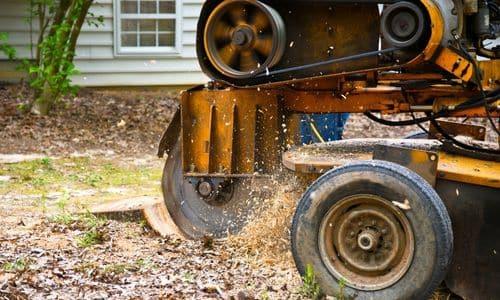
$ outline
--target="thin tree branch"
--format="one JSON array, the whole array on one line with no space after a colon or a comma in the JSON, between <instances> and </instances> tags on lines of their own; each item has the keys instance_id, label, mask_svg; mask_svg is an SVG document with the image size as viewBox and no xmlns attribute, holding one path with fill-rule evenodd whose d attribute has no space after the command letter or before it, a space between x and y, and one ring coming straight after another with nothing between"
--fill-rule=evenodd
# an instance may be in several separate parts
<instances>
[{"instance_id":1,"label":"thin tree branch","mask_svg":"<svg viewBox=\"0 0 500 300\"><path fill-rule=\"evenodd\" d=\"M77 41L79 36L86 17L91 6L93 2L93 0L84 0L81 10L75 23L72 29L68 50L69 52L68 61L73 61L73 60L75 53Z\"/></svg>"}]
</instances>

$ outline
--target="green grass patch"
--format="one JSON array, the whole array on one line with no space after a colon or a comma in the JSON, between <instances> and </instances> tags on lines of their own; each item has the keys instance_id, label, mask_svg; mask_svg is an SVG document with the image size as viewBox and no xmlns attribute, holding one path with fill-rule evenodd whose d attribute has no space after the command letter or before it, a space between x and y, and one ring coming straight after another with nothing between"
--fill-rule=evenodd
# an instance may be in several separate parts
<instances>
[{"instance_id":1,"label":"green grass patch","mask_svg":"<svg viewBox=\"0 0 500 300\"><path fill-rule=\"evenodd\" d=\"M31 264L32 263L30 259L24 257L20 257L15 260L11 262L4 263L1 268L3 270L9 272L23 272L29 269L29 268Z\"/></svg>"},{"instance_id":2,"label":"green grass patch","mask_svg":"<svg viewBox=\"0 0 500 300\"><path fill-rule=\"evenodd\" d=\"M136 260L135 264L138 268L143 269L155 269L159 267L155 264L155 263L148 259L140 258Z\"/></svg>"},{"instance_id":3,"label":"green grass patch","mask_svg":"<svg viewBox=\"0 0 500 300\"><path fill-rule=\"evenodd\" d=\"M105 226L107 222L106 218L102 217L98 217L94 215L89 212L79 215L81 221L84 225L85 229L81 237L78 238L77 243L78 247L91 247L95 245L103 243L106 239L106 235L103 231L103 227Z\"/></svg>"},{"instance_id":4,"label":"green grass patch","mask_svg":"<svg viewBox=\"0 0 500 300\"><path fill-rule=\"evenodd\" d=\"M107 265L103 269L103 273L112 273L116 275L121 274L128 272L135 272L139 270L139 267L133 264L129 263L115 263Z\"/></svg>"},{"instance_id":5,"label":"green grass patch","mask_svg":"<svg viewBox=\"0 0 500 300\"><path fill-rule=\"evenodd\" d=\"M0 175L9 176L13 178L1 186L0 189L4 190L9 189L17 189L25 193L32 190L38 192L44 190L48 191L52 182L62 181L65 175L54 167L54 161L49 158L43 158L35 160L20 162L20 163L0 165Z\"/></svg>"},{"instance_id":6,"label":"green grass patch","mask_svg":"<svg viewBox=\"0 0 500 300\"><path fill-rule=\"evenodd\" d=\"M90 228L84 232L82 236L77 239L77 244L79 247L86 248L103 243L105 239L103 234L99 227L92 227Z\"/></svg>"},{"instance_id":7,"label":"green grass patch","mask_svg":"<svg viewBox=\"0 0 500 300\"><path fill-rule=\"evenodd\" d=\"M0 176L11 176L11 180L0 183L0 194L20 194L34 196L45 197L41 204L45 205L48 196L55 193L65 194L75 190L96 190L99 195L93 195L95 197L107 194L106 189L111 188L125 188L142 195L158 194L161 177L161 167L139 166L131 164L122 163L111 159L101 158L77 157L56 159L46 158L12 164L0 164ZM127 193L127 196L135 196Z\"/></svg>"},{"instance_id":8,"label":"green grass patch","mask_svg":"<svg viewBox=\"0 0 500 300\"><path fill-rule=\"evenodd\" d=\"M319 284L316 280L316 276L313 267L309 264L306 265L305 273L302 277L303 283L302 287L300 288L299 292L303 297L314 300L320 299L321 295L321 290Z\"/></svg>"},{"instance_id":9,"label":"green grass patch","mask_svg":"<svg viewBox=\"0 0 500 300\"><path fill-rule=\"evenodd\" d=\"M60 210L60 213L50 218L49 221L70 227L79 229L83 232L76 240L78 247L85 248L91 247L95 245L101 244L108 239L105 231L105 227L107 223L107 219L104 217L98 217L88 211L82 214L73 214L66 211L64 207Z\"/></svg>"}]
</instances>

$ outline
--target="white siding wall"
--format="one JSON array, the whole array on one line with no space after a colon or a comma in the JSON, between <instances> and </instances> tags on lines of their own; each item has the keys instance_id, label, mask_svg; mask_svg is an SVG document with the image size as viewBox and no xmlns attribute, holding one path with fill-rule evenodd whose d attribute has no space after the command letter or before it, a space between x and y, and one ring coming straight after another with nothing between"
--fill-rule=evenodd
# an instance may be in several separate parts
<instances>
[{"instance_id":1,"label":"white siding wall","mask_svg":"<svg viewBox=\"0 0 500 300\"><path fill-rule=\"evenodd\" d=\"M85 25L79 38L76 52L75 63L81 74L72 78L74 83L84 86L122 86L145 85L184 85L201 83L207 80L200 70L196 57L195 44L196 24L203 0L176 0L182 2L181 42L180 53L169 55L153 55L115 56L114 43L113 0L97 0L91 10L97 16L104 16L104 24L98 27ZM10 0L0 0L0 32L7 32L10 36L9 41L17 50L18 56L25 58L33 57L30 48L30 27L26 24L27 6L28 1ZM10 69L12 65L0 60L0 69ZM36 31L38 26L33 22L34 33L32 38L35 43L37 36Z\"/></svg>"}]
</instances>

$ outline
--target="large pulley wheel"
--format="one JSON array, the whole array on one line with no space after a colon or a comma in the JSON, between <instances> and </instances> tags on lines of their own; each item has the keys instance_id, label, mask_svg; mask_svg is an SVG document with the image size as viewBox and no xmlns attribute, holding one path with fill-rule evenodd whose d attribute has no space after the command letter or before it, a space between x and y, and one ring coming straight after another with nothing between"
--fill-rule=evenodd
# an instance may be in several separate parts
<instances>
[{"instance_id":1,"label":"large pulley wheel","mask_svg":"<svg viewBox=\"0 0 500 300\"><path fill-rule=\"evenodd\" d=\"M179 141L170 152L164 167L162 182L162 188L165 204L173 221L184 235L189 238L197 238L207 235L222 237L230 233L238 232L246 223L258 203L257 199L250 189L250 184L243 179L235 179L219 182L210 179L200 180L184 177L182 171L181 146Z\"/></svg>"},{"instance_id":2,"label":"large pulley wheel","mask_svg":"<svg viewBox=\"0 0 500 300\"><path fill-rule=\"evenodd\" d=\"M208 18L204 33L204 45L207 56L213 66L220 72L228 77L242 79L251 77L263 72L277 64L281 58L285 48L286 36L284 23L277 11L265 4L254 0L226 0L216 7Z\"/></svg>"},{"instance_id":3,"label":"large pulley wheel","mask_svg":"<svg viewBox=\"0 0 500 300\"><path fill-rule=\"evenodd\" d=\"M381 32L386 42L395 47L400 48L405 48L413 46L425 36L425 23L426 23L423 11L418 5L405 1L399 1L389 6L383 10L381 20Z\"/></svg>"},{"instance_id":4,"label":"large pulley wheel","mask_svg":"<svg viewBox=\"0 0 500 300\"><path fill-rule=\"evenodd\" d=\"M435 191L422 177L399 165L388 162L374 160L354 163L331 171L322 176L308 188L299 203L292 223L292 251L299 273L304 274L307 265L311 265L323 292L334 296L345 285L344 292L358 299L426 299L445 277L452 255L452 232L450 219L443 203Z\"/></svg>"}]
</instances>

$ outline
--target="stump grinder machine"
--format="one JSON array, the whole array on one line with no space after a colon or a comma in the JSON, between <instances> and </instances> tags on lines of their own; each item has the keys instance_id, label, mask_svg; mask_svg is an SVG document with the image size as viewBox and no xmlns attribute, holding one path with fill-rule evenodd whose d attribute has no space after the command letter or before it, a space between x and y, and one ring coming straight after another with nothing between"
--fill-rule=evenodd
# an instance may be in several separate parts
<instances>
[{"instance_id":1,"label":"stump grinder machine","mask_svg":"<svg viewBox=\"0 0 500 300\"><path fill-rule=\"evenodd\" d=\"M212 79L208 83L183 92L181 105L160 142L159 155L168 155L162 181L164 204L147 213L148 222L159 228L169 216L185 236L192 238L208 235L219 237L239 231L261 204L261 188L269 179L291 171L305 178L308 186L298 203L291 227L291 246L296 265L302 275L310 265L324 294L334 295L340 290L356 299L425 299L444 281L450 290L466 299L492 299L500 297L500 155L497 137L486 139L486 124L498 134L500 79L500 13L498 0L223 0L206 0L201 11L197 31L197 54L202 70ZM300 146L298 119L299 114L361 112L371 119L389 126L420 125L426 138L400 139L353 139ZM397 121L381 114L405 113L408 118ZM463 118L480 118L483 126L463 122Z\"/></svg>"}]
</instances>

